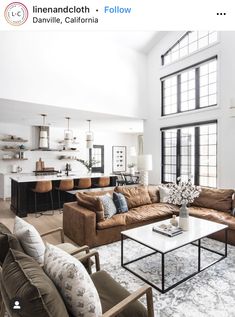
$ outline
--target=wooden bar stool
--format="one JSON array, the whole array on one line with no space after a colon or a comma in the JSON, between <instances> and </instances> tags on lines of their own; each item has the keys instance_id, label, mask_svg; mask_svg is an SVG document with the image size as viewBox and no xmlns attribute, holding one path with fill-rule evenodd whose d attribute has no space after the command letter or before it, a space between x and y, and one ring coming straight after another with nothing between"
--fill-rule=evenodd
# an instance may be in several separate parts
<instances>
[{"instance_id":1,"label":"wooden bar stool","mask_svg":"<svg viewBox=\"0 0 235 317\"><path fill-rule=\"evenodd\" d=\"M55 188L58 192L58 201L60 212L61 213L64 211L61 208L61 192L65 192L73 189L74 187L74 180L72 179L64 179L66 180L61 180L59 185L60 186Z\"/></svg>"},{"instance_id":2,"label":"wooden bar stool","mask_svg":"<svg viewBox=\"0 0 235 317\"><path fill-rule=\"evenodd\" d=\"M34 192L34 197L35 213L35 217L39 217L43 214L48 215L54 215L53 201L52 192L52 181L38 181L35 186L36 187L31 190ZM48 214L46 214L43 212L37 212L37 194L45 194L48 193L50 198L51 202L52 213Z\"/></svg>"},{"instance_id":3,"label":"wooden bar stool","mask_svg":"<svg viewBox=\"0 0 235 317\"><path fill-rule=\"evenodd\" d=\"M98 180L98 182L94 184L94 186L99 187L108 187L110 184L110 177L100 177Z\"/></svg>"},{"instance_id":4,"label":"wooden bar stool","mask_svg":"<svg viewBox=\"0 0 235 317\"><path fill-rule=\"evenodd\" d=\"M78 184L74 187L77 189L86 189L90 188L92 184L91 182L91 178L81 178L78 180Z\"/></svg>"}]
</instances>

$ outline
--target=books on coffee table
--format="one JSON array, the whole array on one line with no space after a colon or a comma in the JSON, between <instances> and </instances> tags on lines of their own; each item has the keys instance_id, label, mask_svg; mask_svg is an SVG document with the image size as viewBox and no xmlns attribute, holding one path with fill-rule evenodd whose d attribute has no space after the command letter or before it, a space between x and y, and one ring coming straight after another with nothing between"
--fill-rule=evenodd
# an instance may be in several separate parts
<instances>
[{"instance_id":1,"label":"books on coffee table","mask_svg":"<svg viewBox=\"0 0 235 317\"><path fill-rule=\"evenodd\" d=\"M183 231L181 228L173 226L170 224L162 224L160 225L154 225L152 229L155 232L171 237L178 235L184 232Z\"/></svg>"}]
</instances>

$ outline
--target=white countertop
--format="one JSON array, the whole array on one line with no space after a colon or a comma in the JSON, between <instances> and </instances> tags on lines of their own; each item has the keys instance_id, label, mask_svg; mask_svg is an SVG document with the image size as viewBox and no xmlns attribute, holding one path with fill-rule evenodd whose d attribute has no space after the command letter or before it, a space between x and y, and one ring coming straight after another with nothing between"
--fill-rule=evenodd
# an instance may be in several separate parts
<instances>
[{"instance_id":1,"label":"white countertop","mask_svg":"<svg viewBox=\"0 0 235 317\"><path fill-rule=\"evenodd\" d=\"M33 174L24 174L19 173L10 175L10 178L15 181L19 183L31 182L44 181L49 180L54 181L58 180L71 179L90 178L105 177L115 176L116 175L111 175L99 173L85 174L78 173L74 172L70 172L70 174L71 175L67 176L64 174L60 175L62 176L52 175L42 175L36 176Z\"/></svg>"}]
</instances>

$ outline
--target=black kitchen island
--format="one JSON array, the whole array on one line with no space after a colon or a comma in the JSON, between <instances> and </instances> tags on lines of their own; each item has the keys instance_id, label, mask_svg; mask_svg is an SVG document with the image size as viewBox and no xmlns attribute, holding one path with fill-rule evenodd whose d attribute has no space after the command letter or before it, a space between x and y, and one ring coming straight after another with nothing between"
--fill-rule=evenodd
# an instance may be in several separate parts
<instances>
[{"instance_id":1,"label":"black kitchen island","mask_svg":"<svg viewBox=\"0 0 235 317\"><path fill-rule=\"evenodd\" d=\"M37 176L26 174L18 174L11 177L11 209L15 212L17 216L22 217L26 217L28 213L35 213L34 200L34 194L32 190L35 186L36 182L41 181L52 181L53 188L52 193L54 209L59 209L58 193L55 188L59 186L60 180L69 179L74 179L75 182L82 178L91 178L92 184L96 184L100 177L110 177L110 182L109 187L117 186L116 185L117 176L97 173L92 174L84 175L75 174L58 176L57 175ZM37 197L37 212L51 210L51 204L50 200L49 195L45 194L39 194ZM69 202L75 199L71 195L64 193L64 195L61 195L61 203Z\"/></svg>"}]
</instances>

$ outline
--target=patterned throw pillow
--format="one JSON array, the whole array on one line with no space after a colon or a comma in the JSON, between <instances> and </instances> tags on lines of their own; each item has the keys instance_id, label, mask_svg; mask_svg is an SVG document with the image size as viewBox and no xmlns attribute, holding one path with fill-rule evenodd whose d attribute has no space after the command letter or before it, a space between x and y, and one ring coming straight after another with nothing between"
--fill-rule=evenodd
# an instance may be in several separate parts
<instances>
[{"instance_id":1,"label":"patterned throw pillow","mask_svg":"<svg viewBox=\"0 0 235 317\"><path fill-rule=\"evenodd\" d=\"M110 194L106 194L102 196L97 197L101 200L101 201L103 205L104 211L104 217L106 218L110 218L117 213L117 210L112 198Z\"/></svg>"},{"instance_id":2,"label":"patterned throw pillow","mask_svg":"<svg viewBox=\"0 0 235 317\"><path fill-rule=\"evenodd\" d=\"M22 219L16 216L15 220L14 229L14 233L15 235L18 239L23 248L26 253L27 254L31 256L40 264L42 264L44 260L45 245L40 235L36 229L30 224Z\"/></svg>"},{"instance_id":3,"label":"patterned throw pillow","mask_svg":"<svg viewBox=\"0 0 235 317\"><path fill-rule=\"evenodd\" d=\"M164 186L159 185L160 201L162 203L167 203L168 201L169 196L170 192L170 189Z\"/></svg>"},{"instance_id":4,"label":"patterned throw pillow","mask_svg":"<svg viewBox=\"0 0 235 317\"><path fill-rule=\"evenodd\" d=\"M113 200L116 207L118 213L123 213L128 211L128 207L127 202L124 195L120 193L113 192Z\"/></svg>"},{"instance_id":5,"label":"patterned throw pillow","mask_svg":"<svg viewBox=\"0 0 235 317\"><path fill-rule=\"evenodd\" d=\"M60 249L52 245L48 244L46 246L44 262L44 269L47 274L52 280L60 292L68 309L74 317L78 317L82 316L87 317L98 317L102 315L102 311L100 299L96 289L91 279L83 265L77 259Z\"/></svg>"}]
</instances>

